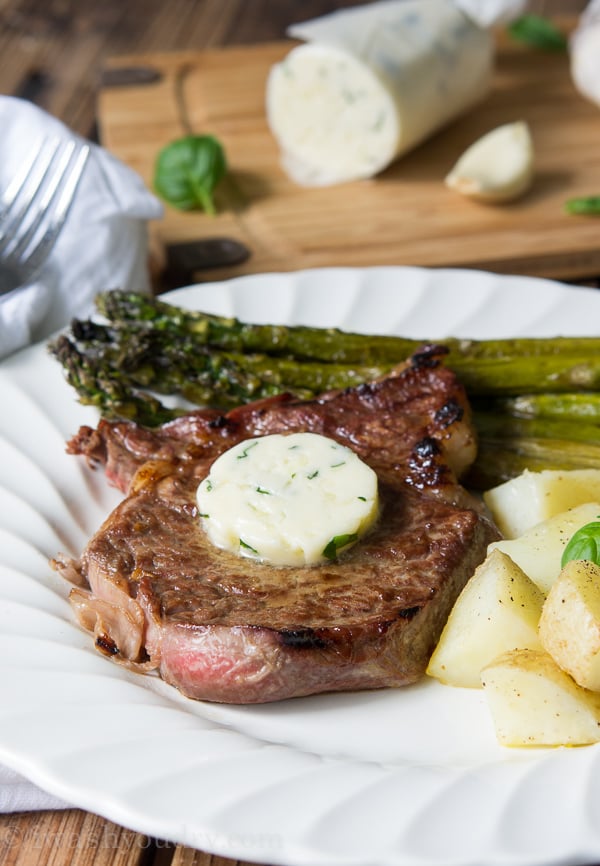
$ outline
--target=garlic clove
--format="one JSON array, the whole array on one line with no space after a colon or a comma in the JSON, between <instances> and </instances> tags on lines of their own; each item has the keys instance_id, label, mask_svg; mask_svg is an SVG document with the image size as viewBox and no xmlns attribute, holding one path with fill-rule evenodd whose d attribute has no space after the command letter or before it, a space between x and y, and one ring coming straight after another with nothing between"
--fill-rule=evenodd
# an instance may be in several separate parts
<instances>
[{"instance_id":1,"label":"garlic clove","mask_svg":"<svg viewBox=\"0 0 600 866\"><path fill-rule=\"evenodd\" d=\"M473 143L462 155L445 179L446 186L464 195L481 201L494 202L504 202L512 200L524 194L532 183L534 171L534 149L532 139L528 125L521 120L495 128Z\"/></svg>"},{"instance_id":2,"label":"garlic clove","mask_svg":"<svg viewBox=\"0 0 600 866\"><path fill-rule=\"evenodd\" d=\"M576 87L582 96L599 106L600 106L600 20L578 31L574 35L571 43L570 58L571 76Z\"/></svg>"}]
</instances>

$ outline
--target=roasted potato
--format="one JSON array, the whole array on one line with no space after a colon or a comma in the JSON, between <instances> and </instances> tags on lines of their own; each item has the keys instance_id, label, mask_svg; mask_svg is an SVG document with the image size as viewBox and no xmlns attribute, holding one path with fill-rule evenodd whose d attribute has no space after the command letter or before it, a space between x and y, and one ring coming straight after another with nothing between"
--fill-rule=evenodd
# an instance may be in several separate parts
<instances>
[{"instance_id":1,"label":"roasted potato","mask_svg":"<svg viewBox=\"0 0 600 866\"><path fill-rule=\"evenodd\" d=\"M504 654L489 664L482 672L482 683L499 742L507 746L534 746L583 745L600 741L600 694L583 689L544 651L524 649Z\"/></svg>"},{"instance_id":2,"label":"roasted potato","mask_svg":"<svg viewBox=\"0 0 600 866\"><path fill-rule=\"evenodd\" d=\"M568 470L547 470L536 472L526 470L520 475L484 493L483 498L491 513L496 524L505 538L517 538L535 525L567 510L592 501L600 501L600 470L594 469Z\"/></svg>"},{"instance_id":3,"label":"roasted potato","mask_svg":"<svg viewBox=\"0 0 600 866\"><path fill-rule=\"evenodd\" d=\"M560 667L571 675L581 687L600 692L600 567L589 561L581 560L572 560L565 565L552 587L544 604L540 621L539 634L542 645Z\"/></svg>"},{"instance_id":4,"label":"roasted potato","mask_svg":"<svg viewBox=\"0 0 600 866\"><path fill-rule=\"evenodd\" d=\"M541 649L538 633L538 623L545 596L510 557L498 550L494 550L479 567L467 584L456 602L427 668L428 674L449 685L477 688L481 687L480 670L498 655L508 650L525 647Z\"/></svg>"},{"instance_id":5,"label":"roasted potato","mask_svg":"<svg viewBox=\"0 0 600 866\"><path fill-rule=\"evenodd\" d=\"M509 555L546 595L560 573L562 553L573 534L585 524L597 520L600 513L600 503L594 502L580 505L537 524L515 539L506 539L490 544L488 552L497 549Z\"/></svg>"}]
</instances>

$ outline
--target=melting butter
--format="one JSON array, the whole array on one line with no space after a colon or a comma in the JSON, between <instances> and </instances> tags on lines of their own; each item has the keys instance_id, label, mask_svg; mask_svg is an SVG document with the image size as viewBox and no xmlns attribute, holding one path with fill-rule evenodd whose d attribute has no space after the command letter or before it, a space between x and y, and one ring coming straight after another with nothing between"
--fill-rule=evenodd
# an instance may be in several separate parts
<instances>
[{"instance_id":1,"label":"melting butter","mask_svg":"<svg viewBox=\"0 0 600 866\"><path fill-rule=\"evenodd\" d=\"M202 524L212 543L217 547L278 566L318 565L332 559L355 543L373 524L378 514L378 487L376 473L350 449L325 436L312 433L276 434L246 440L232 447L215 461L208 476L198 485L197 500Z\"/></svg>"}]
</instances>

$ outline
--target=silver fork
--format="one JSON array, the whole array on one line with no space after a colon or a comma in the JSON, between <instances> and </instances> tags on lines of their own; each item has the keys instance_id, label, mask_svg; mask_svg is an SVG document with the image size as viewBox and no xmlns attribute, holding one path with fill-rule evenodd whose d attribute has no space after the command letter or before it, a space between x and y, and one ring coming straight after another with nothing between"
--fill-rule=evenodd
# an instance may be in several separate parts
<instances>
[{"instance_id":1,"label":"silver fork","mask_svg":"<svg viewBox=\"0 0 600 866\"><path fill-rule=\"evenodd\" d=\"M89 146L72 139L46 137L32 150L0 197L0 297L32 281L50 254L66 220L90 152Z\"/></svg>"}]
</instances>

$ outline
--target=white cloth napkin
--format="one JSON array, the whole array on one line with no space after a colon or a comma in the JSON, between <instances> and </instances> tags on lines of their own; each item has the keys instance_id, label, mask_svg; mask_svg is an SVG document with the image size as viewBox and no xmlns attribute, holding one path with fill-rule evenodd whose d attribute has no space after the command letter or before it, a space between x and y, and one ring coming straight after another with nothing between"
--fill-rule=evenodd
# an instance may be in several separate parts
<instances>
[{"instance_id":1,"label":"white cloth napkin","mask_svg":"<svg viewBox=\"0 0 600 866\"><path fill-rule=\"evenodd\" d=\"M147 221L162 216L162 205L147 189L139 176L101 147L92 144L91 152L65 225L51 254L35 282L23 289L0 298L0 359L28 344L42 339L69 322L73 316L86 316L93 308L93 298L99 291L115 288L145 291L149 288L147 260ZM73 135L63 124L29 102L6 96L0 96L0 190L4 190L28 152L44 135L65 137Z\"/></svg>"},{"instance_id":2,"label":"white cloth napkin","mask_svg":"<svg viewBox=\"0 0 600 866\"><path fill-rule=\"evenodd\" d=\"M145 291L149 289L147 221L162 216L162 205L146 188L140 177L101 147L93 146L67 220L54 249L35 282L19 291L0 299L0 359L68 324L72 316L85 316L93 310L93 298L101 290L117 288ZM63 124L32 104L12 97L0 96L0 190L4 189L35 142L45 135L65 137L73 135ZM19 774L0 764L0 813L69 807L63 801L46 793Z\"/></svg>"},{"instance_id":3,"label":"white cloth napkin","mask_svg":"<svg viewBox=\"0 0 600 866\"><path fill-rule=\"evenodd\" d=\"M0 813L11 813L25 811L52 810L70 808L69 804L47 793L39 788L22 776L9 768L0 765Z\"/></svg>"}]
</instances>

